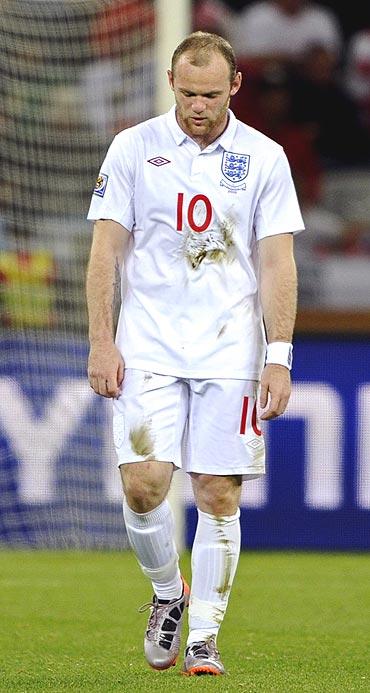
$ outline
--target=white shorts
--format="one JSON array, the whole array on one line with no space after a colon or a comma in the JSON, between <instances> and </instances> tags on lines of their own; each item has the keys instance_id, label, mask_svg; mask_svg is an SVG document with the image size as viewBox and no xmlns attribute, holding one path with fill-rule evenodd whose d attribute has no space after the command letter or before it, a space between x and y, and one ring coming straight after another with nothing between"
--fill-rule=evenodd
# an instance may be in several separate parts
<instances>
[{"instance_id":1,"label":"white shorts","mask_svg":"<svg viewBox=\"0 0 370 693\"><path fill-rule=\"evenodd\" d=\"M113 401L113 428L114 442L118 458L118 465L147 460L170 462L186 471L217 475L242 475L248 478L255 478L265 473L265 448L263 436L258 425L256 403L258 382L232 379L186 379L132 369L126 369L122 392L119 398Z\"/></svg>"}]
</instances>

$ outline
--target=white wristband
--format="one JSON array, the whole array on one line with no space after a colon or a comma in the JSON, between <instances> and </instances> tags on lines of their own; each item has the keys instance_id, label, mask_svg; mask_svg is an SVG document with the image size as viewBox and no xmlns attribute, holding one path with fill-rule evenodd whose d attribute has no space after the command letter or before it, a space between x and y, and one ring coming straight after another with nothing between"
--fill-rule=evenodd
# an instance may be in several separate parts
<instances>
[{"instance_id":1,"label":"white wristband","mask_svg":"<svg viewBox=\"0 0 370 693\"><path fill-rule=\"evenodd\" d=\"M290 370L292 367L293 347L291 343L283 342L273 342L267 345L266 359L266 363L276 364L284 366Z\"/></svg>"}]
</instances>

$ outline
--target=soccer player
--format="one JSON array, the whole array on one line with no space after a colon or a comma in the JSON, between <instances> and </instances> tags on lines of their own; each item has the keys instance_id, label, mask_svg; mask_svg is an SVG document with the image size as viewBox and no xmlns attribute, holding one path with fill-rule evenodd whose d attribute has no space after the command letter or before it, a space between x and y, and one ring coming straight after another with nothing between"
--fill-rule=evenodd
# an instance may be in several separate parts
<instances>
[{"instance_id":1,"label":"soccer player","mask_svg":"<svg viewBox=\"0 0 370 693\"><path fill-rule=\"evenodd\" d=\"M242 80L231 44L216 35L195 31L175 49L168 77L176 105L167 113L120 132L111 144L99 174L88 216L95 224L87 281L90 345L88 376L91 387L102 396L113 398L113 434L124 491L123 511L128 537L142 570L152 583L154 594L144 642L145 659L154 669L165 669L176 663L185 608L189 604L189 632L182 672L189 675L225 673L215 640L225 613L240 553L239 505L242 482L264 474L264 443L256 407L262 408L261 419L268 420L284 413L290 394L291 343L296 309L296 272L292 249L293 233L304 228L288 164L281 146L236 119L229 107L230 98L238 91ZM192 551L192 592L181 575L173 535L173 519L167 497L173 471L180 466L190 474L198 513L198 524ZM122 267L122 301L115 342L113 335L113 304L115 277Z\"/></svg>"}]
</instances>

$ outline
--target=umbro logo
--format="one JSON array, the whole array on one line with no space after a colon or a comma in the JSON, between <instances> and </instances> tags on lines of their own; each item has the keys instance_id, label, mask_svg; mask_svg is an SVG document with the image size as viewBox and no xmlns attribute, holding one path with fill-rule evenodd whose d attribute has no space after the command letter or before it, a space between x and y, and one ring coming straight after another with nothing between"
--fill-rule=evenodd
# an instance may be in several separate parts
<instances>
[{"instance_id":1,"label":"umbro logo","mask_svg":"<svg viewBox=\"0 0 370 693\"><path fill-rule=\"evenodd\" d=\"M166 164L171 163L170 160L160 156L158 156L148 160L148 163L150 163L158 167Z\"/></svg>"},{"instance_id":2,"label":"umbro logo","mask_svg":"<svg viewBox=\"0 0 370 693\"><path fill-rule=\"evenodd\" d=\"M247 444L249 447L255 450L261 447L265 447L264 446L263 440L262 442L261 439L253 439L249 441L248 440Z\"/></svg>"}]
</instances>

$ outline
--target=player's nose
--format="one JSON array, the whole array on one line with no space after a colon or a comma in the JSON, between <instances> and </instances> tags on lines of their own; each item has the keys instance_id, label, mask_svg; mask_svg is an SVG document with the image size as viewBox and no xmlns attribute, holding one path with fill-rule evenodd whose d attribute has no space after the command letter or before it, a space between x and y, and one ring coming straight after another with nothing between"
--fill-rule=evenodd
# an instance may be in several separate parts
<instances>
[{"instance_id":1,"label":"player's nose","mask_svg":"<svg viewBox=\"0 0 370 693\"><path fill-rule=\"evenodd\" d=\"M192 109L194 113L201 113L205 110L206 106L205 102L199 99L196 100L192 102Z\"/></svg>"}]
</instances>

